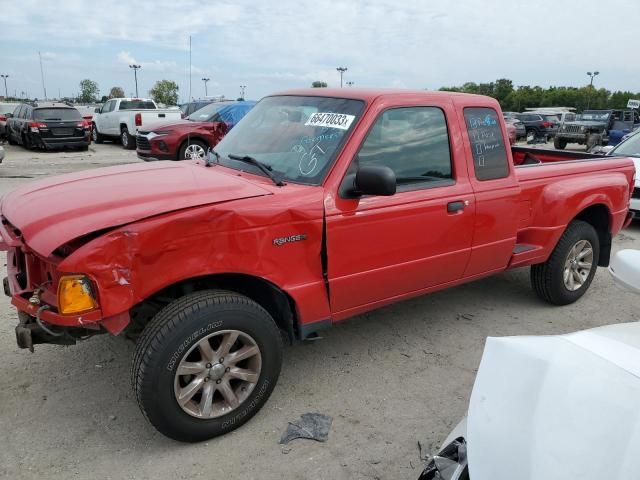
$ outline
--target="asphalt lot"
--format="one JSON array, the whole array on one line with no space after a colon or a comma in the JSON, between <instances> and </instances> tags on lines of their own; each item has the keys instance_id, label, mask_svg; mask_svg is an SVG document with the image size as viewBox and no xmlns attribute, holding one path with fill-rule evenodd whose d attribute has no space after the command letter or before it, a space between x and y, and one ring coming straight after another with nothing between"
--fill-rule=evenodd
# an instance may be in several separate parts
<instances>
[{"instance_id":1,"label":"asphalt lot","mask_svg":"<svg viewBox=\"0 0 640 480\"><path fill-rule=\"evenodd\" d=\"M416 479L421 469L418 441L433 452L465 412L486 336L557 334L613 323L640 320L638 297L615 286L605 269L600 269L587 295L575 304L564 307L550 307L537 299L529 286L529 269L521 269L385 308L348 321L323 333L323 341L286 347L282 376L271 399L252 421L227 436L196 445L179 444L158 434L142 417L129 386L129 367L134 345L123 339L101 335L72 347L36 346L35 354L16 348L13 330L18 317L5 296L0 301L0 478L79 478L124 479L201 478L285 479ZM138 161L134 152L124 150L117 144L92 145L89 152L33 152L5 145L6 159L0 166L0 195L36 178L78 170ZM307 412L322 412L335 418L326 444L300 439L283 448L277 443L288 422ZM616 237L613 248L640 248L640 223L636 223Z\"/></svg>"}]
</instances>

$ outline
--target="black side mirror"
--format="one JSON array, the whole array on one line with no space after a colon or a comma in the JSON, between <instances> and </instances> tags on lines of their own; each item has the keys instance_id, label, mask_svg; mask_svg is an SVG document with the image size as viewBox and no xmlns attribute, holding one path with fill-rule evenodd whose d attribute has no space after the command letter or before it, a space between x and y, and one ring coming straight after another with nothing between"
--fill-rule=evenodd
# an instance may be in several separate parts
<instances>
[{"instance_id":1,"label":"black side mirror","mask_svg":"<svg viewBox=\"0 0 640 480\"><path fill-rule=\"evenodd\" d=\"M348 197L353 198L364 195L387 196L393 196L396 192L396 177L394 172L389 167L383 166L363 166L358 169L355 175L347 179L347 183L353 181L346 192Z\"/></svg>"},{"instance_id":2,"label":"black side mirror","mask_svg":"<svg viewBox=\"0 0 640 480\"><path fill-rule=\"evenodd\" d=\"M6 113L5 116L7 118L13 118L13 114L11 113Z\"/></svg>"}]
</instances>

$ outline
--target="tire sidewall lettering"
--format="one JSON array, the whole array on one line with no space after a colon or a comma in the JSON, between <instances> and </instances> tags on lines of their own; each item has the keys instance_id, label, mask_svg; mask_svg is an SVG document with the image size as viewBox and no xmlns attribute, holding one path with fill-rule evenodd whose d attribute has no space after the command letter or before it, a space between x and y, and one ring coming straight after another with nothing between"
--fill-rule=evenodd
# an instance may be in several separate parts
<instances>
[{"instance_id":1,"label":"tire sidewall lettering","mask_svg":"<svg viewBox=\"0 0 640 480\"><path fill-rule=\"evenodd\" d=\"M166 368L169 372L173 371L184 353L186 351L192 346L195 341L211 331L219 328L223 325L223 321L217 321L208 324L192 333L185 339L180 344L171 356Z\"/></svg>"},{"instance_id":2,"label":"tire sidewall lettering","mask_svg":"<svg viewBox=\"0 0 640 480\"><path fill-rule=\"evenodd\" d=\"M270 384L269 380L266 379L262 382L260 387L254 395L250 402L248 402L243 410L230 418L224 421L221 426L222 429L226 429L232 427L239 422L245 417L252 412L253 409L260 403L262 398L267 392Z\"/></svg>"}]
</instances>

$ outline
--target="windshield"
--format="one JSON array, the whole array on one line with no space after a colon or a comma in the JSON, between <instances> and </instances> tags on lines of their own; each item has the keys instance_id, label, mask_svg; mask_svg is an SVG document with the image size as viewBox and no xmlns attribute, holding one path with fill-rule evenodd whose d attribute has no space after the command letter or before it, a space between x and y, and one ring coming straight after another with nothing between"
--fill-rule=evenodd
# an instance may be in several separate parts
<instances>
[{"instance_id":1,"label":"windshield","mask_svg":"<svg viewBox=\"0 0 640 480\"><path fill-rule=\"evenodd\" d=\"M621 143L612 150L609 155L625 156L640 157L640 130L632 134L627 140Z\"/></svg>"},{"instance_id":2,"label":"windshield","mask_svg":"<svg viewBox=\"0 0 640 480\"><path fill-rule=\"evenodd\" d=\"M227 166L241 170L247 169L247 163L231 160L228 155L250 156L271 168L273 172L292 182L315 185L321 183L323 179L345 140L358 121L364 107L364 101L348 99L308 96L273 96L261 100L216 147L221 162ZM250 166L252 173L260 173L258 169Z\"/></svg>"},{"instance_id":3,"label":"windshield","mask_svg":"<svg viewBox=\"0 0 640 480\"><path fill-rule=\"evenodd\" d=\"M41 109L35 109L34 111L33 118L36 120L51 121L78 121L82 119L80 112L74 108L45 108Z\"/></svg>"},{"instance_id":4,"label":"windshield","mask_svg":"<svg viewBox=\"0 0 640 480\"><path fill-rule=\"evenodd\" d=\"M580 118L583 121L607 121L610 115L610 112L600 112L587 111L583 112Z\"/></svg>"},{"instance_id":5,"label":"windshield","mask_svg":"<svg viewBox=\"0 0 640 480\"><path fill-rule=\"evenodd\" d=\"M187 117L187 119L191 121L214 122L225 122L230 128L238 122L254 106L256 102L252 101L244 101L240 102L235 102L213 103L204 106Z\"/></svg>"},{"instance_id":6,"label":"windshield","mask_svg":"<svg viewBox=\"0 0 640 480\"><path fill-rule=\"evenodd\" d=\"M122 100L119 106L119 110L129 110L150 109L156 109L155 105L152 101L134 100Z\"/></svg>"}]
</instances>

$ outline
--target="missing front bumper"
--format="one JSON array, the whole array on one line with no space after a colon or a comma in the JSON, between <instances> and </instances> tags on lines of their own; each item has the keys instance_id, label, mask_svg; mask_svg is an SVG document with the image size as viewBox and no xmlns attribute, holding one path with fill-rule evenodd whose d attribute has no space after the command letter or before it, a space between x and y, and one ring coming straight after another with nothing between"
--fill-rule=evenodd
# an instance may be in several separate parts
<instances>
[{"instance_id":1,"label":"missing front bumper","mask_svg":"<svg viewBox=\"0 0 640 480\"><path fill-rule=\"evenodd\" d=\"M19 348L24 349L28 349L33 353L35 344L43 344L74 345L77 339L66 329L61 329L59 332L55 331L55 335L45 330L42 326L38 324L35 318L30 316L23 312L19 312L19 324L15 327L16 341Z\"/></svg>"}]
</instances>

